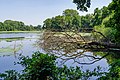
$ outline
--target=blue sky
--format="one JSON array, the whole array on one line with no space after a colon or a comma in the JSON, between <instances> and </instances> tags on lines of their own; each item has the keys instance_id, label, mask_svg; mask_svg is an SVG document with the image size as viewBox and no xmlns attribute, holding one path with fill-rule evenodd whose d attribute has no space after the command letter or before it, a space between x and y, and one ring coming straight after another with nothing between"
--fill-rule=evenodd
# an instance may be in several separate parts
<instances>
[{"instance_id":1,"label":"blue sky","mask_svg":"<svg viewBox=\"0 0 120 80\"><path fill-rule=\"evenodd\" d=\"M0 0L0 22L2 22L6 20L14 20L21 21L28 25L35 25L42 24L42 23L46 18L50 18L54 16L61 15L64 10L67 9L76 9L76 5L72 3L72 0ZM88 13L91 13L93 12L96 7L99 7L100 8L104 6L106 6L113 0L92 0L92 3L91 8L90 8ZM80 15L83 15L88 14L86 12L82 12L78 11Z\"/></svg>"}]
</instances>

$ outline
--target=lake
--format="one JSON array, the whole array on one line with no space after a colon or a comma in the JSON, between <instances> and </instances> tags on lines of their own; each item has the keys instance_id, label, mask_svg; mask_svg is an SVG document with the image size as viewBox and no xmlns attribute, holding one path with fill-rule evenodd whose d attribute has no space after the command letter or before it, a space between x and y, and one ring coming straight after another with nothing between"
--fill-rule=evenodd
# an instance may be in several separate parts
<instances>
[{"instance_id":1,"label":"lake","mask_svg":"<svg viewBox=\"0 0 120 80\"><path fill-rule=\"evenodd\" d=\"M14 65L18 60L18 55L21 54L25 56L31 56L34 52L39 51L42 53L48 53L46 49L45 50L45 45L44 47L42 46L38 46L41 45L37 42L41 40L42 43L42 40L40 39L43 35L43 33L22 33L24 32L20 33L20 32L18 33L1 33L0 36L0 66L1 64L0 68L0 72L3 72L7 70L15 70L19 71L23 69L23 67L19 65ZM88 70L86 69L92 70L98 66L101 66L103 71L107 71L109 66L108 61L105 57L103 58L100 57L103 55L99 53L99 55L98 56L95 52L87 51L83 52L83 50L82 49L78 49L75 51L69 52L72 54L67 53L67 54L65 53L66 51L62 49L57 51L55 50L51 51L56 54L55 55L59 56L59 57L56 61L58 62L58 66L60 66L67 65L68 67L73 66L73 67L77 66L81 67L83 71ZM94 57L101 58L101 59L95 59L95 60L93 59ZM76 54L77 54L77 55L77 57L74 55ZM78 54L77 53L80 53L82 54ZM83 64L86 63L88 64ZM91 56L95 56L93 57ZM75 52L76 52L78 52L76 53Z\"/></svg>"}]
</instances>

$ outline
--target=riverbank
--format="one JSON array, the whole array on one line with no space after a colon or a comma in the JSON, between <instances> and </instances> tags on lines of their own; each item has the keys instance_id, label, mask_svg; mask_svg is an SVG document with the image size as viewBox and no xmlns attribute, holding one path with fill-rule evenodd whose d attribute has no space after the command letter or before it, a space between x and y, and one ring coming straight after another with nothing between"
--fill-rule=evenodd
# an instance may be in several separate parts
<instances>
[{"instance_id":1,"label":"riverbank","mask_svg":"<svg viewBox=\"0 0 120 80\"><path fill-rule=\"evenodd\" d=\"M0 34L5 33L40 33L44 31L42 30L40 31L0 31Z\"/></svg>"}]
</instances>

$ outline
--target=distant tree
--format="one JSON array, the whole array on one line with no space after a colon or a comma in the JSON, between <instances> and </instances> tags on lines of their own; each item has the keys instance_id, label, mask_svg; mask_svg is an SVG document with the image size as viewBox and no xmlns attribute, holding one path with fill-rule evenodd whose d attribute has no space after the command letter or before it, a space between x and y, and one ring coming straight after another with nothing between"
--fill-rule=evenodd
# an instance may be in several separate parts
<instances>
[{"instance_id":1,"label":"distant tree","mask_svg":"<svg viewBox=\"0 0 120 80\"><path fill-rule=\"evenodd\" d=\"M42 26L40 25L35 26L37 27L33 27L37 30L41 30L42 28Z\"/></svg>"},{"instance_id":2,"label":"distant tree","mask_svg":"<svg viewBox=\"0 0 120 80\"><path fill-rule=\"evenodd\" d=\"M50 29L52 26L51 27L52 23L52 19L49 18L47 19L42 23L44 23L43 28L44 29Z\"/></svg>"},{"instance_id":3,"label":"distant tree","mask_svg":"<svg viewBox=\"0 0 120 80\"><path fill-rule=\"evenodd\" d=\"M2 23L1 21L0 24L0 31L28 31L37 30L38 28L35 29L35 27L31 25L25 25L23 22L10 20L6 20Z\"/></svg>"},{"instance_id":4,"label":"distant tree","mask_svg":"<svg viewBox=\"0 0 120 80\"><path fill-rule=\"evenodd\" d=\"M4 29L4 25L1 21L0 23L0 31L3 31Z\"/></svg>"}]
</instances>

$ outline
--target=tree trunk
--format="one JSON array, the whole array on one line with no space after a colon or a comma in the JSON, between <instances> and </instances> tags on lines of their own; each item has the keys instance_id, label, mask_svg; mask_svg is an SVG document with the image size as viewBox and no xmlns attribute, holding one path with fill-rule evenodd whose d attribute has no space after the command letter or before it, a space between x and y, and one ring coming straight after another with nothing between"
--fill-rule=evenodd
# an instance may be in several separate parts
<instances>
[{"instance_id":1,"label":"tree trunk","mask_svg":"<svg viewBox=\"0 0 120 80\"><path fill-rule=\"evenodd\" d=\"M90 46L95 45L100 46L104 46L106 48L113 48L120 49L120 44L111 43L103 42L88 42L87 44Z\"/></svg>"}]
</instances>

